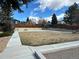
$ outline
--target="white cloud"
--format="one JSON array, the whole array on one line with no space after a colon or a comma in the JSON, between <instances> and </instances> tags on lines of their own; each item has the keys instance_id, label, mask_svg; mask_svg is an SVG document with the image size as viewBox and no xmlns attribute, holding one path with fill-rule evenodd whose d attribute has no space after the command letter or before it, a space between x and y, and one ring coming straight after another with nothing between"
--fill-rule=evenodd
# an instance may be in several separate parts
<instances>
[{"instance_id":1,"label":"white cloud","mask_svg":"<svg viewBox=\"0 0 79 59\"><path fill-rule=\"evenodd\" d=\"M31 19L35 22L38 23L39 20L42 19L42 18L32 16L30 16L29 19ZM61 14L57 16L58 21L61 21L63 18L64 17L64 13ZM52 16L48 16L50 17L43 18L44 19L48 21L51 21L52 20Z\"/></svg>"},{"instance_id":2,"label":"white cloud","mask_svg":"<svg viewBox=\"0 0 79 59\"><path fill-rule=\"evenodd\" d=\"M30 16L29 19L34 19L38 20L40 18L38 17Z\"/></svg>"},{"instance_id":3,"label":"white cloud","mask_svg":"<svg viewBox=\"0 0 79 59\"><path fill-rule=\"evenodd\" d=\"M33 20L32 21L37 23L38 25L38 21L43 19L49 21L53 20L51 18L53 17L51 16L45 18L43 18L31 16L28 18Z\"/></svg>"},{"instance_id":4,"label":"white cloud","mask_svg":"<svg viewBox=\"0 0 79 59\"><path fill-rule=\"evenodd\" d=\"M62 8L64 6L69 6L73 4L75 2L79 3L79 0L39 0L36 2L41 4L40 5L38 9L40 8L43 12L45 9L45 8L49 7L48 8L56 10Z\"/></svg>"},{"instance_id":5,"label":"white cloud","mask_svg":"<svg viewBox=\"0 0 79 59\"><path fill-rule=\"evenodd\" d=\"M64 13L63 13L58 16L57 17L57 18L59 21L63 19L64 15Z\"/></svg>"},{"instance_id":6,"label":"white cloud","mask_svg":"<svg viewBox=\"0 0 79 59\"><path fill-rule=\"evenodd\" d=\"M38 11L39 9L40 8L35 8L34 11Z\"/></svg>"},{"instance_id":7,"label":"white cloud","mask_svg":"<svg viewBox=\"0 0 79 59\"><path fill-rule=\"evenodd\" d=\"M29 19L32 19L33 22L36 22L37 25L39 19L41 18L38 17L30 16Z\"/></svg>"},{"instance_id":8,"label":"white cloud","mask_svg":"<svg viewBox=\"0 0 79 59\"><path fill-rule=\"evenodd\" d=\"M36 13L33 11L35 10L31 11L30 16L35 16L39 13Z\"/></svg>"},{"instance_id":9,"label":"white cloud","mask_svg":"<svg viewBox=\"0 0 79 59\"><path fill-rule=\"evenodd\" d=\"M44 18L45 20L50 21L52 20L52 16L51 16Z\"/></svg>"}]
</instances>

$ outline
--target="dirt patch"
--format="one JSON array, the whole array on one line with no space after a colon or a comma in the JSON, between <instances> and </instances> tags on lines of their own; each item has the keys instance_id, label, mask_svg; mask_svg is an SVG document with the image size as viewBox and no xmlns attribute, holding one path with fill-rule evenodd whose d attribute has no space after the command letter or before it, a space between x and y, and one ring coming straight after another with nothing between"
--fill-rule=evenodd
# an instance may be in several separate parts
<instances>
[{"instance_id":1,"label":"dirt patch","mask_svg":"<svg viewBox=\"0 0 79 59\"><path fill-rule=\"evenodd\" d=\"M0 53L5 49L10 38L10 36L6 37L0 37Z\"/></svg>"},{"instance_id":2,"label":"dirt patch","mask_svg":"<svg viewBox=\"0 0 79 59\"><path fill-rule=\"evenodd\" d=\"M66 33L60 32L56 32L51 31L47 32L22 32L18 33L20 34L21 41L23 45L41 45L54 44L58 43L71 41L75 41L79 40L79 34Z\"/></svg>"}]
</instances>

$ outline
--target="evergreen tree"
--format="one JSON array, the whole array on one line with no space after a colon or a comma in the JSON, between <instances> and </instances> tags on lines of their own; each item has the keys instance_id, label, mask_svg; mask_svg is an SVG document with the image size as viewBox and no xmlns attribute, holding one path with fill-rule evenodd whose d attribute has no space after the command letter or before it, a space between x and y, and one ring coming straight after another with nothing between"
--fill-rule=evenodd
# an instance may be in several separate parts
<instances>
[{"instance_id":1,"label":"evergreen tree","mask_svg":"<svg viewBox=\"0 0 79 59\"><path fill-rule=\"evenodd\" d=\"M28 16L26 22L29 22L29 18Z\"/></svg>"},{"instance_id":2,"label":"evergreen tree","mask_svg":"<svg viewBox=\"0 0 79 59\"><path fill-rule=\"evenodd\" d=\"M57 19L56 14L53 14L51 24L53 25L57 24Z\"/></svg>"},{"instance_id":3,"label":"evergreen tree","mask_svg":"<svg viewBox=\"0 0 79 59\"><path fill-rule=\"evenodd\" d=\"M67 11L65 12L64 19L63 21L67 24L71 24L72 26L73 22L74 15L78 8L78 6L75 2L73 5L69 7Z\"/></svg>"}]
</instances>

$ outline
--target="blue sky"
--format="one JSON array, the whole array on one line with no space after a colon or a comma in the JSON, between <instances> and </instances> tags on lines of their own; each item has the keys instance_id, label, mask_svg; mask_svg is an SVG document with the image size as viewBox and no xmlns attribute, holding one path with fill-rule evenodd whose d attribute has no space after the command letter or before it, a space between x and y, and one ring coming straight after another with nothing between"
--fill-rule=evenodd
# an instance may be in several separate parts
<instances>
[{"instance_id":1,"label":"blue sky","mask_svg":"<svg viewBox=\"0 0 79 59\"><path fill-rule=\"evenodd\" d=\"M13 11L13 17L18 20L23 21L24 21L28 18L26 17L36 17L45 18L50 17L54 12L59 18L62 17L63 17L64 13L68 8L68 7L74 3L74 2L78 2L78 0L73 1L75 0L34 0L33 2L29 3L28 2L28 7L27 9L26 5L24 5L20 8L24 11L24 13L20 13L16 10L17 11Z\"/></svg>"}]
</instances>

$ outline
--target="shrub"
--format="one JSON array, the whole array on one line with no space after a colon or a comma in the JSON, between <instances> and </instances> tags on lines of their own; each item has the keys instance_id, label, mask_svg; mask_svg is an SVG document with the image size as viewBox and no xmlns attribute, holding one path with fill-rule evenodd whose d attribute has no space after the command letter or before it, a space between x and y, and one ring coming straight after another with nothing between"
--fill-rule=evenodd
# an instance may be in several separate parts
<instances>
[{"instance_id":1,"label":"shrub","mask_svg":"<svg viewBox=\"0 0 79 59\"><path fill-rule=\"evenodd\" d=\"M61 28L66 29L75 30L79 29L79 25L73 25L61 24L57 24L52 27L57 28Z\"/></svg>"},{"instance_id":2,"label":"shrub","mask_svg":"<svg viewBox=\"0 0 79 59\"><path fill-rule=\"evenodd\" d=\"M2 32L4 33L0 33L0 37L11 36L12 34L12 32Z\"/></svg>"}]
</instances>

